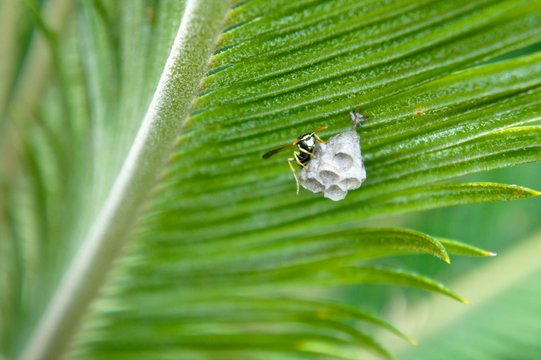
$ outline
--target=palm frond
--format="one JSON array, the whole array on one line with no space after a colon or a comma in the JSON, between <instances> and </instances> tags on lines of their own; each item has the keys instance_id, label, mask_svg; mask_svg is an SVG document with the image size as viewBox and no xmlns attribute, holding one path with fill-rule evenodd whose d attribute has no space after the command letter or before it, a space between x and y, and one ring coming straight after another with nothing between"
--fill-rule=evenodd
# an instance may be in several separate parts
<instances>
[{"instance_id":1,"label":"palm frond","mask_svg":"<svg viewBox=\"0 0 541 360\"><path fill-rule=\"evenodd\" d=\"M449 263L449 254L489 256L489 252L464 244L394 227L373 227L371 219L450 206L530 198L540 193L523 187L496 183L450 181L460 176L540 160L541 129L538 125L541 94L541 54L535 52L502 60L498 57L541 41L541 8L538 1L314 1L193 1L170 3L135 1L118 3L84 2L74 8L75 19L58 38L54 78L20 129L24 142L18 158L19 169L2 174L2 253L1 312L7 315L0 328L3 355L32 359L58 357L81 318L84 325L71 349L73 357L222 359L353 358L364 348L386 359L393 356L371 336L381 328L411 342L408 337L371 312L345 305L332 290L343 285L383 283L430 290L464 302L459 295L424 275L378 264L380 257L427 253ZM368 178L364 186L337 204L306 192L297 197L285 159L279 156L263 161L261 154L325 123L329 127L321 136L333 136L349 126L348 113L356 108L370 117L359 129ZM96 294L109 271L113 275L102 293ZM136 238L121 256L122 245L132 237ZM47 26L49 18L37 11L38 20ZM14 125L9 110L2 124ZM86 306L95 299L91 312Z\"/></svg>"}]
</instances>

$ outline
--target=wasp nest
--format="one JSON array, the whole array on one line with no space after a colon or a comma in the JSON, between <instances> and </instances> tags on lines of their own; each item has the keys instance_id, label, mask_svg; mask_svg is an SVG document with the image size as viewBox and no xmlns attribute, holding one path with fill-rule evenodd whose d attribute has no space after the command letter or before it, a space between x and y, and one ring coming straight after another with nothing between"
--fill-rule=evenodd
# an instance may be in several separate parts
<instances>
[{"instance_id":1,"label":"wasp nest","mask_svg":"<svg viewBox=\"0 0 541 360\"><path fill-rule=\"evenodd\" d=\"M315 193L323 193L324 197L337 201L344 199L348 191L359 188L366 177L366 173L361 154L360 143L360 139L355 129L365 117L355 112L351 112L351 116L353 125L351 130L332 137L325 143L320 143L315 152L315 157L307 164L307 168L300 172L300 184L306 189Z\"/></svg>"}]
</instances>

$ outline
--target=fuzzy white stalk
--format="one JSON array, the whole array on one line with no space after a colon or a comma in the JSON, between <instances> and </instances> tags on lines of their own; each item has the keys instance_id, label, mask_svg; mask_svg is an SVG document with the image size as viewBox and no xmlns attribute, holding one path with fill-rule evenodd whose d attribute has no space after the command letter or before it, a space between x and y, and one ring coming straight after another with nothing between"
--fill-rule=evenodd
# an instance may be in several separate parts
<instances>
[{"instance_id":1,"label":"fuzzy white stalk","mask_svg":"<svg viewBox=\"0 0 541 360\"><path fill-rule=\"evenodd\" d=\"M127 157L98 216L89 230L86 237L53 297L22 356L24 360L56 359L60 357L92 300L103 283L115 259L130 236L139 214L139 210L147 197L182 125L181 119L186 119L200 80L203 75L223 24L230 2L221 0L192 0L187 2L185 12L161 77L148 110Z\"/></svg>"}]
</instances>

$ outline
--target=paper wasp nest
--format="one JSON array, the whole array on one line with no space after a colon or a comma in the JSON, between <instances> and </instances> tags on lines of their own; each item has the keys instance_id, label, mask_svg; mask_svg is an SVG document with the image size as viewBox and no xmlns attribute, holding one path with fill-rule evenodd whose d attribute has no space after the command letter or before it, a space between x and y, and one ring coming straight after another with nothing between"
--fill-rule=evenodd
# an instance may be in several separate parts
<instances>
[{"instance_id":1,"label":"paper wasp nest","mask_svg":"<svg viewBox=\"0 0 541 360\"><path fill-rule=\"evenodd\" d=\"M306 169L300 172L300 183L306 189L315 193L323 193L324 197L337 201L344 199L348 191L359 188L366 177L366 173L361 154L360 143L360 139L355 129L363 118L359 113L351 113L353 125L351 130L335 136L329 139L327 143L320 143L315 152L315 156L308 164Z\"/></svg>"}]
</instances>

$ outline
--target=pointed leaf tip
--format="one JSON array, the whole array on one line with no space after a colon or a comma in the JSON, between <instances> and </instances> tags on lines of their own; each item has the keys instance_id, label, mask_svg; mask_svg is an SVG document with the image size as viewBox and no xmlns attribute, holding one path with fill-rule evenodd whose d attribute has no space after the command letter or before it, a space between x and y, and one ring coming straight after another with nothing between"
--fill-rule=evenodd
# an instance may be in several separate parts
<instances>
[{"instance_id":1,"label":"pointed leaf tip","mask_svg":"<svg viewBox=\"0 0 541 360\"><path fill-rule=\"evenodd\" d=\"M438 240L440 241L449 253L456 255L468 256L483 257L496 256L496 253L486 250L467 244L454 240L439 238Z\"/></svg>"}]
</instances>

